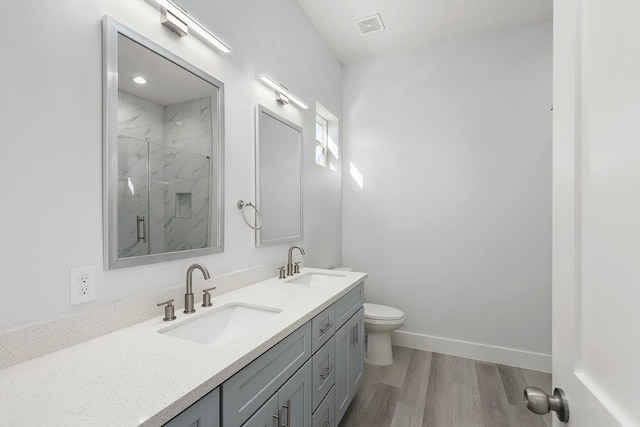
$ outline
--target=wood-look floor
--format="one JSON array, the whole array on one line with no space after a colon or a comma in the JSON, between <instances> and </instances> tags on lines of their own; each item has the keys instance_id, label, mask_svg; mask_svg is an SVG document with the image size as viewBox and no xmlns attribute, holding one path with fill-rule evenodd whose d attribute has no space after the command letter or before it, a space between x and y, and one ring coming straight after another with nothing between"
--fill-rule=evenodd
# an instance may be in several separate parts
<instances>
[{"instance_id":1,"label":"wood-look floor","mask_svg":"<svg viewBox=\"0 0 640 427\"><path fill-rule=\"evenodd\" d=\"M384 367L365 365L365 376L360 389L339 427L363 426L367 427L551 427L551 415L543 417L529 412L524 406L523 391L526 386L537 386L551 393L551 374L424 351L394 346L394 364Z\"/></svg>"}]
</instances>

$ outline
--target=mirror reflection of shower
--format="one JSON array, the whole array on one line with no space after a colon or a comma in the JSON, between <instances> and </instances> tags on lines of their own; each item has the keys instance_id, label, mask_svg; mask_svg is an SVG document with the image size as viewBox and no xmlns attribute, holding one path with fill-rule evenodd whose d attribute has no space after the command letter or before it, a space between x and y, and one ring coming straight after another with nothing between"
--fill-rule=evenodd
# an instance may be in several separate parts
<instances>
[{"instance_id":1,"label":"mirror reflection of shower","mask_svg":"<svg viewBox=\"0 0 640 427\"><path fill-rule=\"evenodd\" d=\"M212 117L212 100L210 96L164 105L121 90L118 94L118 156L119 182L118 201L118 257L128 257L203 248L208 247L209 237L210 198L212 193L212 149L211 145Z\"/></svg>"},{"instance_id":2,"label":"mirror reflection of shower","mask_svg":"<svg viewBox=\"0 0 640 427\"><path fill-rule=\"evenodd\" d=\"M224 252L224 83L185 60L106 15L103 21L103 83L105 104L103 109L104 151L103 161L104 263L106 269L123 268Z\"/></svg>"}]
</instances>

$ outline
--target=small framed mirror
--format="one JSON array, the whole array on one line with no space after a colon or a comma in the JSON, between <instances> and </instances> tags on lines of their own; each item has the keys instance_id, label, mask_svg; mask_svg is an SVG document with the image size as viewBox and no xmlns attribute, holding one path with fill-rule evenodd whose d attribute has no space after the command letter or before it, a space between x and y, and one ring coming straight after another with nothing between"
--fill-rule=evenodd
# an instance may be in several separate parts
<instances>
[{"instance_id":1,"label":"small framed mirror","mask_svg":"<svg viewBox=\"0 0 640 427\"><path fill-rule=\"evenodd\" d=\"M262 218L262 228L256 231L256 246L272 245L298 241L302 240L302 179L301 175L302 163L302 128L262 106L258 105L256 109L256 196L257 206Z\"/></svg>"},{"instance_id":2,"label":"small framed mirror","mask_svg":"<svg viewBox=\"0 0 640 427\"><path fill-rule=\"evenodd\" d=\"M103 19L103 42L104 140L103 159L104 247L105 269L120 268L223 252L223 205L224 87L223 83L110 17Z\"/></svg>"}]
</instances>

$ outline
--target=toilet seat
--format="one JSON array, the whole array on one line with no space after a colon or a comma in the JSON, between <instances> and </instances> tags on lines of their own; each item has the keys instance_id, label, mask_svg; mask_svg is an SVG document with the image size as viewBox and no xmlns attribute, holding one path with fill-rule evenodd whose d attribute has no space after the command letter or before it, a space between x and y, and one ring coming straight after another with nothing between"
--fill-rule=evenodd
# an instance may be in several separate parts
<instances>
[{"instance_id":1,"label":"toilet seat","mask_svg":"<svg viewBox=\"0 0 640 427\"><path fill-rule=\"evenodd\" d=\"M402 311L395 308L383 305L377 304L368 303L364 303L364 316L366 320L370 320L379 322L384 321L394 322L399 321L405 321L405 315Z\"/></svg>"}]
</instances>

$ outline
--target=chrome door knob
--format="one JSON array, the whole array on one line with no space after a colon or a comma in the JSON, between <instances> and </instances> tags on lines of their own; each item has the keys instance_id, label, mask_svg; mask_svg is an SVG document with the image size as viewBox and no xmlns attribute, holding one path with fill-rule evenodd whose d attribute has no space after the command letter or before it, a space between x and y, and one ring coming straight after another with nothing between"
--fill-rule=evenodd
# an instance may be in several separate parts
<instances>
[{"instance_id":1,"label":"chrome door knob","mask_svg":"<svg viewBox=\"0 0 640 427\"><path fill-rule=\"evenodd\" d=\"M564 391L559 388L555 388L553 396L547 395L542 389L535 387L529 387L524 390L524 396L526 407L532 412L541 415L546 415L551 411L555 411L558 417L561 422L568 422L569 418L569 410L568 403Z\"/></svg>"}]
</instances>

